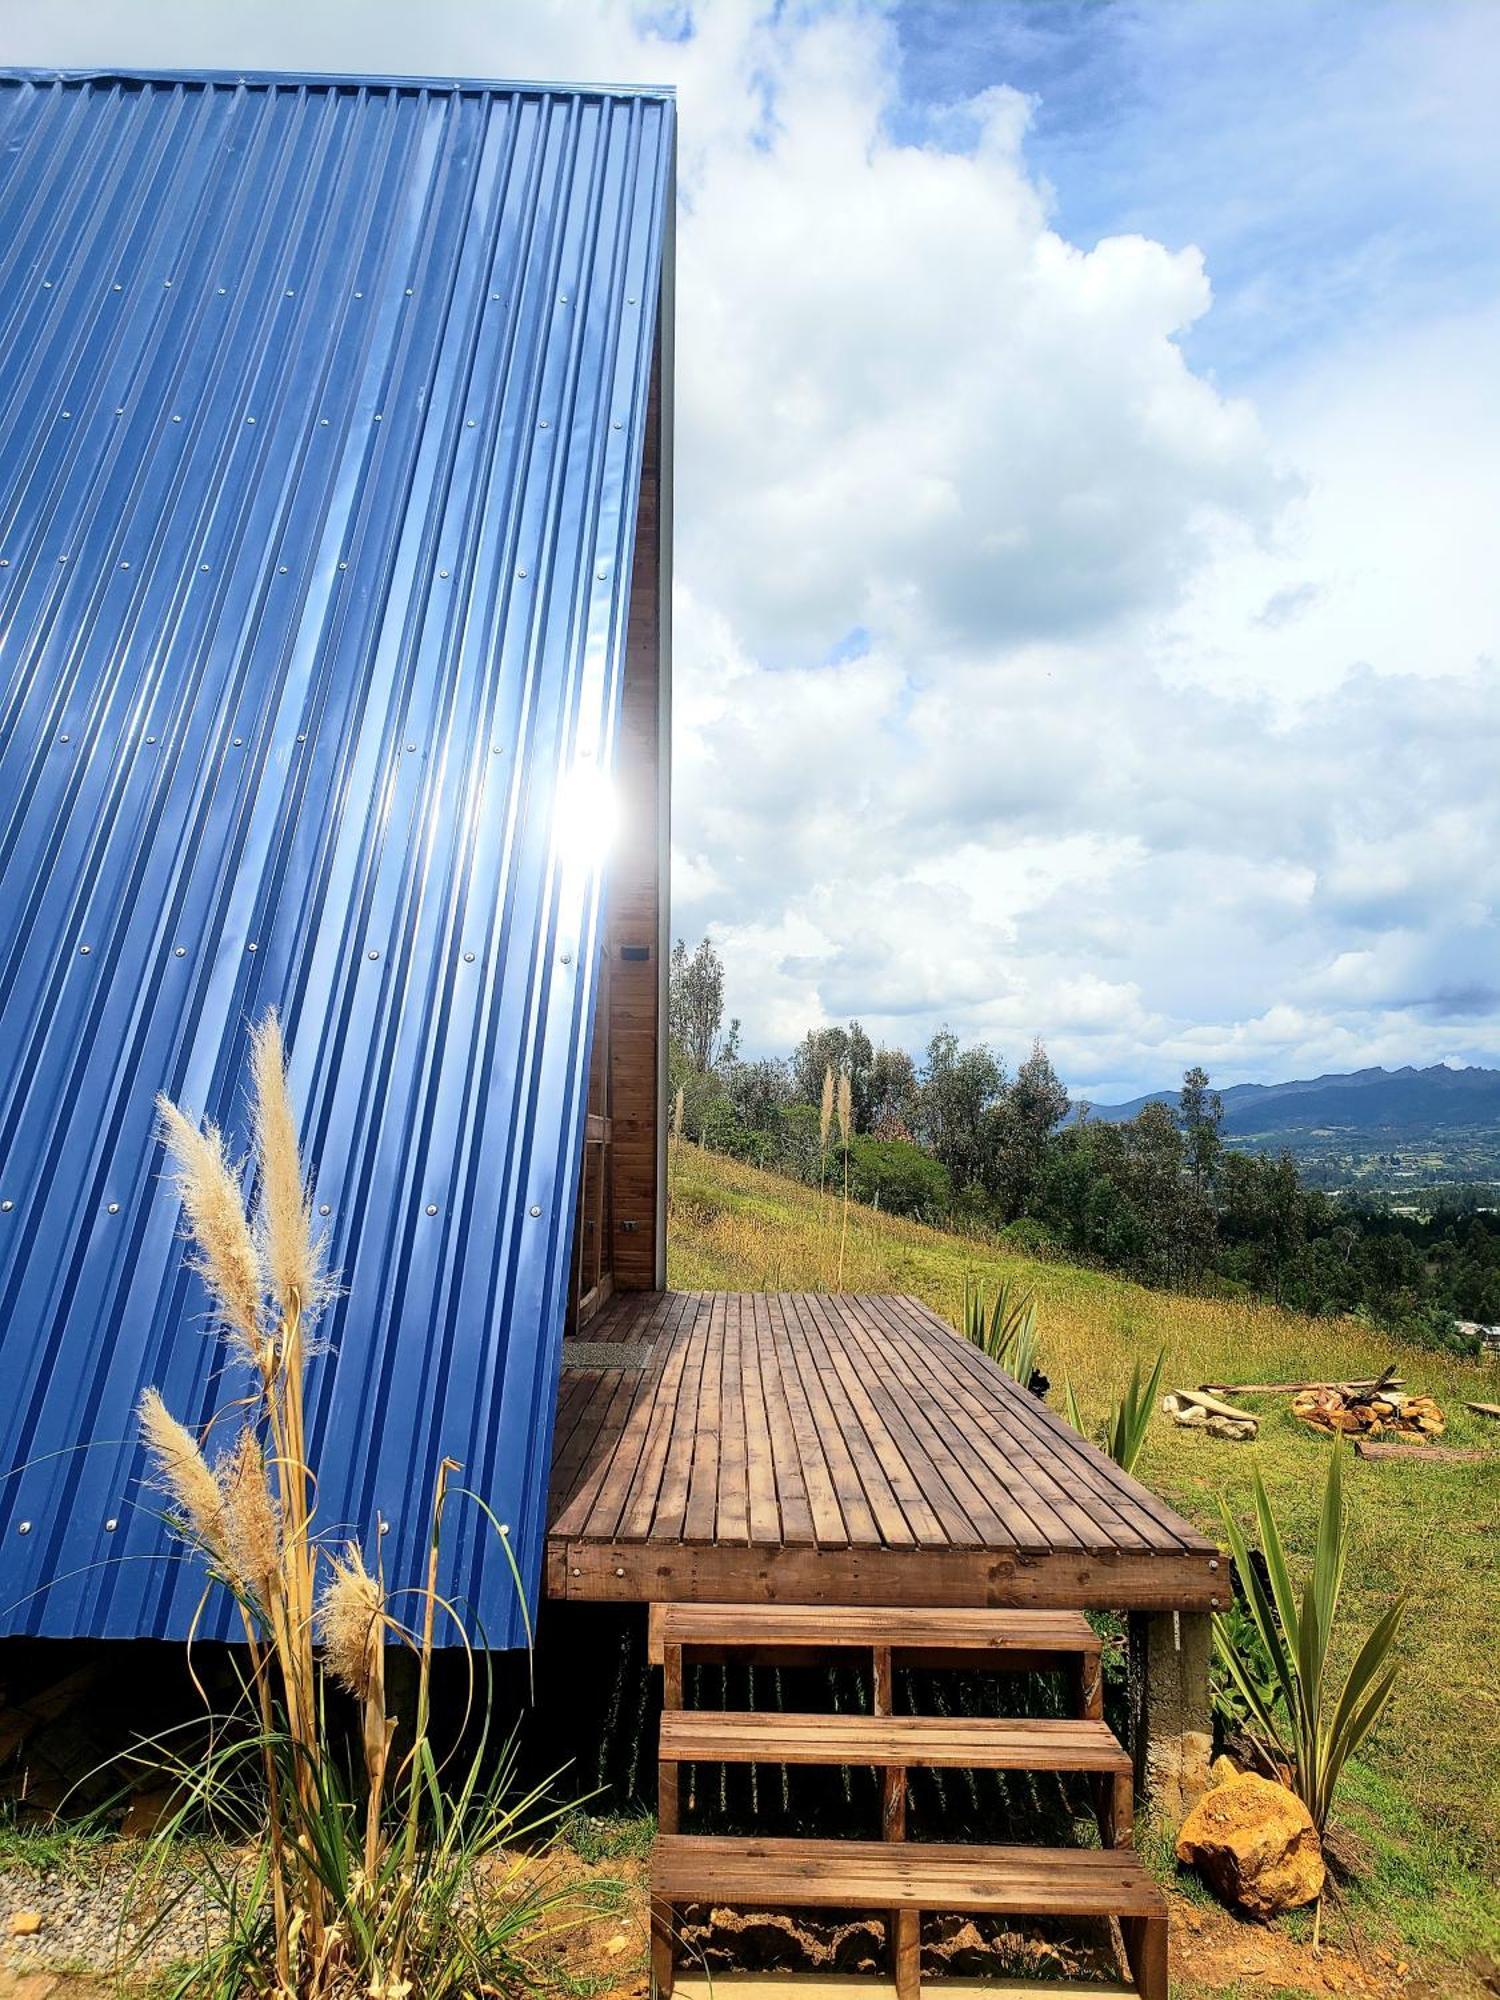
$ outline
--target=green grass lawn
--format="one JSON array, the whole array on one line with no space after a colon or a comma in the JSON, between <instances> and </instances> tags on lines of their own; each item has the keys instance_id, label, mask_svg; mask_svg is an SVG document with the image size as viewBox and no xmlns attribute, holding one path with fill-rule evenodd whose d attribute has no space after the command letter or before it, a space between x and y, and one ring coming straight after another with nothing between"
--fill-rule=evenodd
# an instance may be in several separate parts
<instances>
[{"instance_id":1,"label":"green grass lawn","mask_svg":"<svg viewBox=\"0 0 1500 2000\"><path fill-rule=\"evenodd\" d=\"M1493 1448L1486 1464L1348 1463L1346 1483L1354 1530L1344 1604L1345 1630L1362 1634L1396 1590L1413 1600L1399 1648L1403 1670L1394 1702L1349 1779L1339 1814L1366 1854L1362 1876L1347 1892L1348 1912L1367 1934L1401 1937L1417 1958L1500 1955L1500 1655L1495 1636L1500 1572L1500 1424L1465 1412L1465 1400L1500 1401L1500 1364L1468 1364L1407 1347L1358 1321L1311 1319L1255 1303L1158 1293L1103 1273L1006 1254L989 1246L851 1206L844 1257L845 1289L910 1293L956 1319L966 1276L1015 1278L1038 1295L1042 1360L1057 1408L1068 1376L1091 1423L1141 1360L1147 1366L1165 1345L1168 1385L1373 1376L1396 1360L1410 1387L1435 1395L1450 1419L1445 1444ZM681 1144L673 1163L668 1265L671 1284L684 1289L832 1289L837 1266L841 1203L812 1189ZM1220 1497L1249 1524L1252 1470L1262 1472L1293 1550L1309 1556L1330 1441L1291 1417L1285 1396L1254 1401L1262 1429L1254 1444L1222 1444L1156 1419L1138 1473L1205 1531L1218 1532Z\"/></svg>"}]
</instances>

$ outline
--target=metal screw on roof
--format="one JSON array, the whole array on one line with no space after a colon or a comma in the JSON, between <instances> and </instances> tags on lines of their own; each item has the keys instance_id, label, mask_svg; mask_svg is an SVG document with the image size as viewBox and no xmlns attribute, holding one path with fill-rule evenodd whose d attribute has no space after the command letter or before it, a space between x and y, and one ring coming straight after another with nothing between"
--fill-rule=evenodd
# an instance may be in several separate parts
<instances>
[{"instance_id":1,"label":"metal screw on roof","mask_svg":"<svg viewBox=\"0 0 1500 2000\"><path fill-rule=\"evenodd\" d=\"M91 951L91 946L87 944L80 945L80 955L90 955Z\"/></svg>"},{"instance_id":2,"label":"metal screw on roof","mask_svg":"<svg viewBox=\"0 0 1500 2000\"><path fill-rule=\"evenodd\" d=\"M119 566L122 570L127 570L130 568L130 564L128 560L122 560Z\"/></svg>"},{"instance_id":3,"label":"metal screw on roof","mask_svg":"<svg viewBox=\"0 0 1500 2000\"><path fill-rule=\"evenodd\" d=\"M292 297L295 295L293 290L289 288L285 291L285 296Z\"/></svg>"},{"instance_id":4,"label":"metal screw on roof","mask_svg":"<svg viewBox=\"0 0 1500 2000\"><path fill-rule=\"evenodd\" d=\"M516 573L518 578L524 580L527 575L527 569L521 566Z\"/></svg>"},{"instance_id":5,"label":"metal screw on roof","mask_svg":"<svg viewBox=\"0 0 1500 2000\"><path fill-rule=\"evenodd\" d=\"M227 288L223 286L217 287L218 295L223 296L227 294Z\"/></svg>"},{"instance_id":6,"label":"metal screw on roof","mask_svg":"<svg viewBox=\"0 0 1500 2000\"><path fill-rule=\"evenodd\" d=\"M468 951L463 954L464 963L474 963L475 954L471 951Z\"/></svg>"},{"instance_id":7,"label":"metal screw on roof","mask_svg":"<svg viewBox=\"0 0 1500 2000\"><path fill-rule=\"evenodd\" d=\"M254 953L258 950L258 946L256 942L249 942L246 947L249 952Z\"/></svg>"},{"instance_id":8,"label":"metal screw on roof","mask_svg":"<svg viewBox=\"0 0 1500 2000\"><path fill-rule=\"evenodd\" d=\"M288 573L288 565L283 564L279 566L279 573L284 575Z\"/></svg>"},{"instance_id":9,"label":"metal screw on roof","mask_svg":"<svg viewBox=\"0 0 1500 2000\"><path fill-rule=\"evenodd\" d=\"M62 744L68 744L70 741L70 737L68 733L64 733L59 736L59 742Z\"/></svg>"},{"instance_id":10,"label":"metal screw on roof","mask_svg":"<svg viewBox=\"0 0 1500 2000\"><path fill-rule=\"evenodd\" d=\"M633 307L637 302L635 296L630 296L626 302Z\"/></svg>"},{"instance_id":11,"label":"metal screw on roof","mask_svg":"<svg viewBox=\"0 0 1500 2000\"><path fill-rule=\"evenodd\" d=\"M8 1213L12 1211L14 1205L11 1199L6 1199L0 1202L0 1212Z\"/></svg>"},{"instance_id":12,"label":"metal screw on roof","mask_svg":"<svg viewBox=\"0 0 1500 2000\"><path fill-rule=\"evenodd\" d=\"M615 1570L616 1577L622 1578L626 1575L625 1567L617 1566Z\"/></svg>"},{"instance_id":13,"label":"metal screw on roof","mask_svg":"<svg viewBox=\"0 0 1500 2000\"><path fill-rule=\"evenodd\" d=\"M354 298L358 300L362 300L364 295L362 291L356 291L354 294Z\"/></svg>"},{"instance_id":14,"label":"metal screw on roof","mask_svg":"<svg viewBox=\"0 0 1500 2000\"><path fill-rule=\"evenodd\" d=\"M444 568L439 571L439 575L440 579L444 580L448 579L450 573L448 569Z\"/></svg>"},{"instance_id":15,"label":"metal screw on roof","mask_svg":"<svg viewBox=\"0 0 1500 2000\"><path fill-rule=\"evenodd\" d=\"M61 414L64 419L71 419L71 411L67 410L63 410Z\"/></svg>"},{"instance_id":16,"label":"metal screw on roof","mask_svg":"<svg viewBox=\"0 0 1500 2000\"><path fill-rule=\"evenodd\" d=\"M48 280L43 282L43 288L48 289L52 288L52 281Z\"/></svg>"},{"instance_id":17,"label":"metal screw on roof","mask_svg":"<svg viewBox=\"0 0 1500 2000\"><path fill-rule=\"evenodd\" d=\"M186 948L180 945L175 948L174 955L180 958L186 956Z\"/></svg>"},{"instance_id":18,"label":"metal screw on roof","mask_svg":"<svg viewBox=\"0 0 1500 2000\"><path fill-rule=\"evenodd\" d=\"M618 432L622 427L621 420L613 420L612 429Z\"/></svg>"},{"instance_id":19,"label":"metal screw on roof","mask_svg":"<svg viewBox=\"0 0 1500 2000\"><path fill-rule=\"evenodd\" d=\"M601 566L596 571L597 578L602 581L607 577L607 566Z\"/></svg>"},{"instance_id":20,"label":"metal screw on roof","mask_svg":"<svg viewBox=\"0 0 1500 2000\"><path fill-rule=\"evenodd\" d=\"M540 421L539 428L545 430L550 428L549 420L544 419Z\"/></svg>"},{"instance_id":21,"label":"metal screw on roof","mask_svg":"<svg viewBox=\"0 0 1500 2000\"><path fill-rule=\"evenodd\" d=\"M59 564L66 564L69 559L67 554L61 554L58 558Z\"/></svg>"},{"instance_id":22,"label":"metal screw on roof","mask_svg":"<svg viewBox=\"0 0 1500 2000\"><path fill-rule=\"evenodd\" d=\"M498 302L501 296L498 291L490 294L491 302Z\"/></svg>"},{"instance_id":23,"label":"metal screw on roof","mask_svg":"<svg viewBox=\"0 0 1500 2000\"><path fill-rule=\"evenodd\" d=\"M148 745L154 745L156 741L156 736L153 734L147 736L145 740Z\"/></svg>"},{"instance_id":24,"label":"metal screw on roof","mask_svg":"<svg viewBox=\"0 0 1500 2000\"><path fill-rule=\"evenodd\" d=\"M324 1216L331 1215L331 1205L326 1204L320 1204L319 1213Z\"/></svg>"},{"instance_id":25,"label":"metal screw on roof","mask_svg":"<svg viewBox=\"0 0 1500 2000\"><path fill-rule=\"evenodd\" d=\"M117 282L111 287L115 292L119 292L123 289L121 284Z\"/></svg>"},{"instance_id":26,"label":"metal screw on roof","mask_svg":"<svg viewBox=\"0 0 1500 2000\"><path fill-rule=\"evenodd\" d=\"M320 427L329 427L329 420L326 418L320 420Z\"/></svg>"},{"instance_id":27,"label":"metal screw on roof","mask_svg":"<svg viewBox=\"0 0 1500 2000\"><path fill-rule=\"evenodd\" d=\"M182 419L181 414L174 413L171 420L174 423L181 423Z\"/></svg>"},{"instance_id":28,"label":"metal screw on roof","mask_svg":"<svg viewBox=\"0 0 1500 2000\"><path fill-rule=\"evenodd\" d=\"M116 406L114 413L117 417L124 414L124 406Z\"/></svg>"},{"instance_id":29,"label":"metal screw on roof","mask_svg":"<svg viewBox=\"0 0 1500 2000\"><path fill-rule=\"evenodd\" d=\"M383 421L383 412L377 412L374 416L374 421Z\"/></svg>"},{"instance_id":30,"label":"metal screw on roof","mask_svg":"<svg viewBox=\"0 0 1500 2000\"><path fill-rule=\"evenodd\" d=\"M299 734L296 740L299 743L305 743L306 739L305 733L303 734Z\"/></svg>"},{"instance_id":31,"label":"metal screw on roof","mask_svg":"<svg viewBox=\"0 0 1500 2000\"><path fill-rule=\"evenodd\" d=\"M233 739L234 747L243 747L243 737L236 737Z\"/></svg>"},{"instance_id":32,"label":"metal screw on roof","mask_svg":"<svg viewBox=\"0 0 1500 2000\"><path fill-rule=\"evenodd\" d=\"M112 1202L107 1205L107 1212L112 1215L119 1213L120 1204L117 1202Z\"/></svg>"},{"instance_id":33,"label":"metal screw on roof","mask_svg":"<svg viewBox=\"0 0 1500 2000\"><path fill-rule=\"evenodd\" d=\"M566 295L560 295L559 303L563 305L567 305L568 300Z\"/></svg>"},{"instance_id":34,"label":"metal screw on roof","mask_svg":"<svg viewBox=\"0 0 1500 2000\"><path fill-rule=\"evenodd\" d=\"M406 746L407 753L414 753L416 750L416 743L408 742Z\"/></svg>"},{"instance_id":35,"label":"metal screw on roof","mask_svg":"<svg viewBox=\"0 0 1500 2000\"><path fill-rule=\"evenodd\" d=\"M389 1533L391 1524L387 1521L383 1519L379 1522L378 1529L378 1535L383 1536Z\"/></svg>"},{"instance_id":36,"label":"metal screw on roof","mask_svg":"<svg viewBox=\"0 0 1500 2000\"><path fill-rule=\"evenodd\" d=\"M561 957L561 961L562 965L567 966L571 964L573 956L569 953L564 953Z\"/></svg>"},{"instance_id":37,"label":"metal screw on roof","mask_svg":"<svg viewBox=\"0 0 1500 2000\"><path fill-rule=\"evenodd\" d=\"M581 1576L581 1569L576 1567L571 1569L571 1574L573 1577L577 1577Z\"/></svg>"},{"instance_id":38,"label":"metal screw on roof","mask_svg":"<svg viewBox=\"0 0 1500 2000\"><path fill-rule=\"evenodd\" d=\"M170 287L173 281L169 278L163 281L165 287Z\"/></svg>"},{"instance_id":39,"label":"metal screw on roof","mask_svg":"<svg viewBox=\"0 0 1500 2000\"><path fill-rule=\"evenodd\" d=\"M426 1210L428 1217L436 1216L438 1212L437 1204L428 1204Z\"/></svg>"},{"instance_id":40,"label":"metal screw on roof","mask_svg":"<svg viewBox=\"0 0 1500 2000\"><path fill-rule=\"evenodd\" d=\"M0 568L9 567L9 558L0 558Z\"/></svg>"},{"instance_id":41,"label":"metal screw on roof","mask_svg":"<svg viewBox=\"0 0 1500 2000\"><path fill-rule=\"evenodd\" d=\"M505 1523L501 1523L499 1527L499 1532L502 1537L507 1537L510 1532L509 1524Z\"/></svg>"},{"instance_id":42,"label":"metal screw on roof","mask_svg":"<svg viewBox=\"0 0 1500 2000\"><path fill-rule=\"evenodd\" d=\"M371 949L367 955L370 961L377 961L379 957L379 952L375 949Z\"/></svg>"},{"instance_id":43,"label":"metal screw on roof","mask_svg":"<svg viewBox=\"0 0 1500 2000\"><path fill-rule=\"evenodd\" d=\"M530 1209L529 1213L533 1219L539 1218L542 1213L541 1207L537 1205L533 1205Z\"/></svg>"},{"instance_id":44,"label":"metal screw on roof","mask_svg":"<svg viewBox=\"0 0 1500 2000\"><path fill-rule=\"evenodd\" d=\"M27 1535L31 1532L32 1524L29 1520L22 1520L18 1525L17 1532L21 1535Z\"/></svg>"},{"instance_id":45,"label":"metal screw on roof","mask_svg":"<svg viewBox=\"0 0 1500 2000\"><path fill-rule=\"evenodd\" d=\"M199 567L201 572L208 572L210 565L206 562L202 562Z\"/></svg>"},{"instance_id":46,"label":"metal screw on roof","mask_svg":"<svg viewBox=\"0 0 1500 2000\"><path fill-rule=\"evenodd\" d=\"M471 418L466 421L466 428L474 428L476 423L475 419Z\"/></svg>"},{"instance_id":47,"label":"metal screw on roof","mask_svg":"<svg viewBox=\"0 0 1500 2000\"><path fill-rule=\"evenodd\" d=\"M118 1525L118 1519L115 1517L109 1517L105 1522L105 1526L106 1532L113 1533L117 1531Z\"/></svg>"},{"instance_id":48,"label":"metal screw on roof","mask_svg":"<svg viewBox=\"0 0 1500 2000\"><path fill-rule=\"evenodd\" d=\"M409 297L413 295L413 288L407 287L405 290L405 295Z\"/></svg>"},{"instance_id":49,"label":"metal screw on roof","mask_svg":"<svg viewBox=\"0 0 1500 2000\"><path fill-rule=\"evenodd\" d=\"M248 415L245 419L246 425L254 425L257 419L252 415Z\"/></svg>"}]
</instances>

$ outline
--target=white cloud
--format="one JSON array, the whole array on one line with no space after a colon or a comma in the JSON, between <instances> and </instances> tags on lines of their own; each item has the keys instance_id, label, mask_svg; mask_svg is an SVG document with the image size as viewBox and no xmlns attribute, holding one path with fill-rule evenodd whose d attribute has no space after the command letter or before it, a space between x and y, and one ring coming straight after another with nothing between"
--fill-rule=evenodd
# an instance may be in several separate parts
<instances>
[{"instance_id":1,"label":"white cloud","mask_svg":"<svg viewBox=\"0 0 1500 2000\"><path fill-rule=\"evenodd\" d=\"M784 1046L817 1020L858 1012L872 1030L913 1048L943 1019L1016 1055L1040 1032L1072 1081L1099 1094L1160 1083L1200 1059L1226 1081L1377 1062L1494 1055L1500 1018L1497 628L1492 526L1500 513L1500 378L1484 365L1500 326L1483 310L1286 370L1252 405L1189 368L1180 342L1215 307L1203 255L1129 234L1081 247L1059 234L1026 151L1027 104L1011 90L986 86L914 144L892 138L896 55L883 11L712 0L674 40L682 15L571 0L489 11L454 1L202 9L194 0L61 0L43 15L0 2L3 52L9 60L378 69L675 81L680 89L683 205L679 239L675 901L680 929L717 935L752 1046ZM1435 40L1419 69L1429 93L1451 70Z\"/></svg>"}]
</instances>

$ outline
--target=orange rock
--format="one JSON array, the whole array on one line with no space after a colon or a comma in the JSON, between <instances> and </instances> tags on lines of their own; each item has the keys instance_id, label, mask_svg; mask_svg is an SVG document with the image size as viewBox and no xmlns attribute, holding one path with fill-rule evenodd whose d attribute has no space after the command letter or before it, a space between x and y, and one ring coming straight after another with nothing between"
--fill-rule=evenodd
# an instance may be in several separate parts
<instances>
[{"instance_id":1,"label":"orange rock","mask_svg":"<svg viewBox=\"0 0 1500 2000\"><path fill-rule=\"evenodd\" d=\"M1255 1915L1268 1918L1315 1901L1322 1892L1326 1873L1316 1829L1304 1805L1287 1789L1253 1773L1211 1788L1189 1814L1179 1833L1176 1849L1178 1862L1195 1867L1220 1896Z\"/></svg>"},{"instance_id":2,"label":"orange rock","mask_svg":"<svg viewBox=\"0 0 1500 2000\"><path fill-rule=\"evenodd\" d=\"M22 1910L12 1915L9 1926L10 1935L17 1938L35 1936L43 1929L43 1918L39 1912L27 1910Z\"/></svg>"}]
</instances>

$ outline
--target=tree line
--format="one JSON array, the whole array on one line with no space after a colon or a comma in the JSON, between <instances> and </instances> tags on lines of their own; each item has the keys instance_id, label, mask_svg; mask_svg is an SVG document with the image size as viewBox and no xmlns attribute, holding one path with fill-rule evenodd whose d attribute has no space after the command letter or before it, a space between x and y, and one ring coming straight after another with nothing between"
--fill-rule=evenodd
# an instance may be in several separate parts
<instances>
[{"instance_id":1,"label":"tree line","mask_svg":"<svg viewBox=\"0 0 1500 2000\"><path fill-rule=\"evenodd\" d=\"M848 1167L850 1191L861 1202L914 1219L999 1238L1033 1254L1055 1254L1175 1289L1253 1294L1310 1314L1353 1313L1432 1345L1470 1348L1456 1322L1500 1323L1500 1220L1462 1199L1422 1219L1347 1201L1306 1185L1291 1154L1237 1150L1223 1143L1221 1102L1201 1067L1187 1070L1176 1103L1150 1102L1132 1120L1106 1124L1073 1103L1039 1040L1014 1073L983 1043L965 1045L946 1027L932 1036L920 1061L904 1050L875 1046L858 1021L810 1031L785 1058L742 1059L739 1020L726 1017L724 967L709 939L691 951L680 941L671 955L670 1060L675 1126L688 1140L814 1184ZM823 1114L826 1078L846 1079L851 1128L846 1148Z\"/></svg>"}]
</instances>

